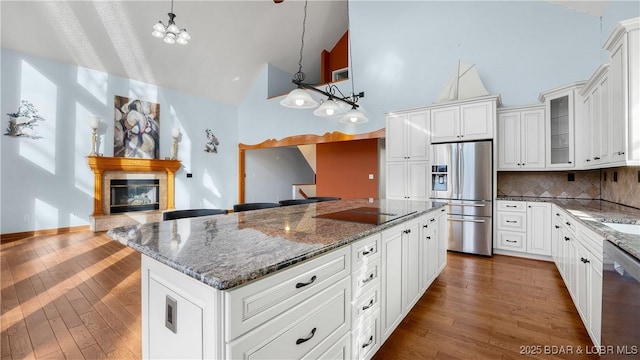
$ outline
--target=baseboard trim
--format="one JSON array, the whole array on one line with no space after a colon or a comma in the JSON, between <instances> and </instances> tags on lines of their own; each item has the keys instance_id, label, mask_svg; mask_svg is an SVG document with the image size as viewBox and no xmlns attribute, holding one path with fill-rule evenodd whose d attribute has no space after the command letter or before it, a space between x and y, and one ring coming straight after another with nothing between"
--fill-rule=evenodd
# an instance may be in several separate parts
<instances>
[{"instance_id":1,"label":"baseboard trim","mask_svg":"<svg viewBox=\"0 0 640 360\"><path fill-rule=\"evenodd\" d=\"M23 232L14 233L0 234L0 243L7 243L28 238L33 237L44 235L53 235L62 234L85 231L89 231L91 229L87 224L82 226L69 227L50 229L38 230Z\"/></svg>"}]
</instances>

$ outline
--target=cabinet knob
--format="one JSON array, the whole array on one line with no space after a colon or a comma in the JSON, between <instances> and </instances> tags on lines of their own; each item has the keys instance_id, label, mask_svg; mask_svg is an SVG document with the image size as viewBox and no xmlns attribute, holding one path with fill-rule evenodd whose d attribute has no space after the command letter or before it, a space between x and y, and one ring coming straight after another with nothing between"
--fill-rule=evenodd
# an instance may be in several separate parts
<instances>
[{"instance_id":1,"label":"cabinet knob","mask_svg":"<svg viewBox=\"0 0 640 360\"><path fill-rule=\"evenodd\" d=\"M586 159L586 162L590 162L592 160L590 159Z\"/></svg>"},{"instance_id":2,"label":"cabinet knob","mask_svg":"<svg viewBox=\"0 0 640 360\"><path fill-rule=\"evenodd\" d=\"M572 164L572 162L570 161L568 161L568 164Z\"/></svg>"},{"instance_id":3,"label":"cabinet knob","mask_svg":"<svg viewBox=\"0 0 640 360\"><path fill-rule=\"evenodd\" d=\"M616 154L620 155L624 155L626 153L624 152L619 152Z\"/></svg>"},{"instance_id":4,"label":"cabinet knob","mask_svg":"<svg viewBox=\"0 0 640 360\"><path fill-rule=\"evenodd\" d=\"M565 241L570 241L570 238L565 236L565 238L564 236Z\"/></svg>"},{"instance_id":5,"label":"cabinet knob","mask_svg":"<svg viewBox=\"0 0 640 360\"><path fill-rule=\"evenodd\" d=\"M600 160L600 157L594 157L593 160Z\"/></svg>"},{"instance_id":6,"label":"cabinet knob","mask_svg":"<svg viewBox=\"0 0 640 360\"><path fill-rule=\"evenodd\" d=\"M557 225L555 225L555 228L557 229L561 228Z\"/></svg>"}]
</instances>

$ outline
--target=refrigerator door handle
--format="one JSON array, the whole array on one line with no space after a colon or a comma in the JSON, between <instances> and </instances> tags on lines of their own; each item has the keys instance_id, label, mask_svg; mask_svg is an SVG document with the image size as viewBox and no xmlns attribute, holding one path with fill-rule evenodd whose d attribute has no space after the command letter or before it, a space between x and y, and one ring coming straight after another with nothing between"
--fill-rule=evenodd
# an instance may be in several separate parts
<instances>
[{"instance_id":1,"label":"refrigerator door handle","mask_svg":"<svg viewBox=\"0 0 640 360\"><path fill-rule=\"evenodd\" d=\"M455 144L458 148L458 170L457 168L458 175L457 179L458 185L458 192L457 197L458 199L462 199L463 190L464 168L464 151L463 153L464 144Z\"/></svg>"},{"instance_id":2,"label":"refrigerator door handle","mask_svg":"<svg viewBox=\"0 0 640 360\"><path fill-rule=\"evenodd\" d=\"M453 205L458 206L462 206L479 207L486 207L486 204L466 204L462 203L460 204L451 204Z\"/></svg>"},{"instance_id":3,"label":"refrigerator door handle","mask_svg":"<svg viewBox=\"0 0 640 360\"><path fill-rule=\"evenodd\" d=\"M487 222L485 220L467 219L452 218L448 218L449 221L466 222L483 223Z\"/></svg>"}]
</instances>

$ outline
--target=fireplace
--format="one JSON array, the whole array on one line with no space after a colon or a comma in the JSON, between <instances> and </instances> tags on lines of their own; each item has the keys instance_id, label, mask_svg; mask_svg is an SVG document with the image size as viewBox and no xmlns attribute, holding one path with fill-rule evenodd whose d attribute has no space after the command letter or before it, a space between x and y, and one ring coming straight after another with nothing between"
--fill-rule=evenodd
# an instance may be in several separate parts
<instances>
[{"instance_id":1,"label":"fireplace","mask_svg":"<svg viewBox=\"0 0 640 360\"><path fill-rule=\"evenodd\" d=\"M116 213L140 211L155 210L159 210L160 182L158 179L110 179L110 213Z\"/></svg>"},{"instance_id":2,"label":"fireplace","mask_svg":"<svg viewBox=\"0 0 640 360\"><path fill-rule=\"evenodd\" d=\"M87 156L89 166L94 174L94 210L90 217L90 228L94 231L104 231L115 227L161 221L163 211L175 208L174 186L175 182L175 173L180 167L180 160L143 159L139 158L119 158L95 156Z\"/></svg>"}]
</instances>

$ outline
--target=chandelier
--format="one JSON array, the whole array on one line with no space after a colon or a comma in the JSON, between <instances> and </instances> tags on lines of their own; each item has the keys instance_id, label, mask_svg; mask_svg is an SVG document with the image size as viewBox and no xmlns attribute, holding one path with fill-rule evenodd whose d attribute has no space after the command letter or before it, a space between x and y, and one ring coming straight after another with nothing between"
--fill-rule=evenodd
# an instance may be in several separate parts
<instances>
[{"instance_id":1,"label":"chandelier","mask_svg":"<svg viewBox=\"0 0 640 360\"><path fill-rule=\"evenodd\" d=\"M179 29L174 20L176 16L173 12L173 0L171 2L171 11L172 12L168 13L169 19L167 26L160 20L153 26L153 30L152 35L158 38L162 38L164 42L168 44L172 44L177 43L182 45L186 45L191 38L186 29Z\"/></svg>"},{"instance_id":2,"label":"chandelier","mask_svg":"<svg viewBox=\"0 0 640 360\"><path fill-rule=\"evenodd\" d=\"M325 90L318 89L316 86L304 82L306 76L302 70L302 66L304 42L304 37L306 28L307 10L308 1L305 0L303 24L302 30L300 55L298 65L298 70L293 77L292 82L297 85L297 88L291 91L279 104L290 108L305 109L315 108L319 105L306 90L310 90L321 94L327 97L313 113L317 116L324 117L342 116L340 122L344 123L357 124L367 122L369 119L359 110L358 99L364 96L364 92L355 93L353 82L353 71L351 71L351 76L352 94L346 97L337 86L331 84L326 86ZM349 38L349 47L351 42Z\"/></svg>"}]
</instances>

